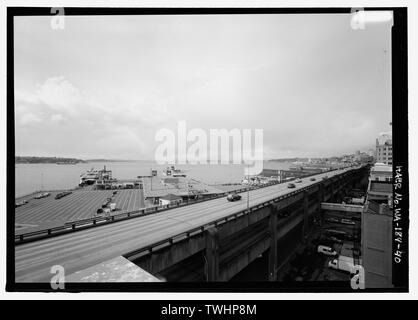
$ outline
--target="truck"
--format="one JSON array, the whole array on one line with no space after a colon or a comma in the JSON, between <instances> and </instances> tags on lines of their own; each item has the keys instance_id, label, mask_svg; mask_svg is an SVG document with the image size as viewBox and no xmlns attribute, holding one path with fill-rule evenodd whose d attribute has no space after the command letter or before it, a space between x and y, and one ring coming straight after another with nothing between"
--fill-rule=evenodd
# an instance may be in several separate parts
<instances>
[{"instance_id":1,"label":"truck","mask_svg":"<svg viewBox=\"0 0 418 320\"><path fill-rule=\"evenodd\" d=\"M332 260L328 262L328 267L334 269L343 271L351 273L354 273L354 266L355 266L353 257L341 256L337 257L339 258L332 259Z\"/></svg>"}]
</instances>

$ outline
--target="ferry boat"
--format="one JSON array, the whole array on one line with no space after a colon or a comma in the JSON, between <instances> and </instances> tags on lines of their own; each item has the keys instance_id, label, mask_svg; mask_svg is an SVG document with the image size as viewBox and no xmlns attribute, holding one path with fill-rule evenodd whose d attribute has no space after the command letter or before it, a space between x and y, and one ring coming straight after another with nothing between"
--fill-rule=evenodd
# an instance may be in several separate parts
<instances>
[{"instance_id":1,"label":"ferry boat","mask_svg":"<svg viewBox=\"0 0 418 320\"><path fill-rule=\"evenodd\" d=\"M94 168L89 169L91 170L87 170L87 172L83 174L80 175L80 181L79 185L81 186L86 185L91 185L95 183L98 179L99 177L98 170L94 170Z\"/></svg>"},{"instance_id":2,"label":"ferry boat","mask_svg":"<svg viewBox=\"0 0 418 320\"><path fill-rule=\"evenodd\" d=\"M174 165L170 167L169 168L168 166L166 170L163 170L163 174L164 176L175 177L186 177L187 175L184 170L176 169Z\"/></svg>"},{"instance_id":3,"label":"ferry boat","mask_svg":"<svg viewBox=\"0 0 418 320\"><path fill-rule=\"evenodd\" d=\"M90 185L94 184L98 182L102 183L113 182L117 180L112 178L112 171L106 169L106 166L104 166L104 169L98 170L94 170L94 168L92 168L85 173L81 175L80 176L80 181L79 185L81 186L86 185Z\"/></svg>"}]
</instances>

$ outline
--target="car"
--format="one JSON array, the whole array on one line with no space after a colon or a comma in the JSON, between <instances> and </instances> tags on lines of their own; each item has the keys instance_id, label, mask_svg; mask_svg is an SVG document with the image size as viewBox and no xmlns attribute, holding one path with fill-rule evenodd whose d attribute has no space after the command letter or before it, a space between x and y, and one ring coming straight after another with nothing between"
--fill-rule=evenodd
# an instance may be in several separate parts
<instances>
[{"instance_id":1,"label":"car","mask_svg":"<svg viewBox=\"0 0 418 320\"><path fill-rule=\"evenodd\" d=\"M327 176L325 176L321 179L324 180L325 180L329 177Z\"/></svg>"},{"instance_id":2,"label":"car","mask_svg":"<svg viewBox=\"0 0 418 320\"><path fill-rule=\"evenodd\" d=\"M339 243L343 243L344 241L340 239L337 239L339 238L332 236L328 236L330 237L326 237L325 239L332 242Z\"/></svg>"},{"instance_id":3,"label":"car","mask_svg":"<svg viewBox=\"0 0 418 320\"><path fill-rule=\"evenodd\" d=\"M23 200L19 202L17 202L15 203L15 207L19 207L28 203L28 201L27 200Z\"/></svg>"},{"instance_id":4,"label":"car","mask_svg":"<svg viewBox=\"0 0 418 320\"><path fill-rule=\"evenodd\" d=\"M328 222L335 223L339 223L340 221L340 220L336 218L330 217L331 218L326 218L325 221Z\"/></svg>"},{"instance_id":5,"label":"car","mask_svg":"<svg viewBox=\"0 0 418 320\"><path fill-rule=\"evenodd\" d=\"M241 196L237 194L233 193L235 194L230 194L227 196L227 200L231 202L240 200L241 198Z\"/></svg>"},{"instance_id":6,"label":"car","mask_svg":"<svg viewBox=\"0 0 418 320\"><path fill-rule=\"evenodd\" d=\"M330 247L322 245L319 245L317 249L317 252L329 256L337 256L338 254L337 252Z\"/></svg>"},{"instance_id":7,"label":"car","mask_svg":"<svg viewBox=\"0 0 418 320\"><path fill-rule=\"evenodd\" d=\"M289 188L295 188L296 186L294 183L290 183L286 186Z\"/></svg>"},{"instance_id":8,"label":"car","mask_svg":"<svg viewBox=\"0 0 418 320\"><path fill-rule=\"evenodd\" d=\"M41 199L49 196L51 194L48 192L43 192L45 193L41 193L39 194L34 197L36 199Z\"/></svg>"},{"instance_id":9,"label":"car","mask_svg":"<svg viewBox=\"0 0 418 320\"><path fill-rule=\"evenodd\" d=\"M350 225L354 225L357 224L353 221L346 219L341 219L341 223L344 224Z\"/></svg>"},{"instance_id":10,"label":"car","mask_svg":"<svg viewBox=\"0 0 418 320\"><path fill-rule=\"evenodd\" d=\"M294 181L297 183L301 183L303 181L299 178L298 178Z\"/></svg>"},{"instance_id":11,"label":"car","mask_svg":"<svg viewBox=\"0 0 418 320\"><path fill-rule=\"evenodd\" d=\"M316 181L316 178L312 177L311 179L310 177L310 181Z\"/></svg>"}]
</instances>

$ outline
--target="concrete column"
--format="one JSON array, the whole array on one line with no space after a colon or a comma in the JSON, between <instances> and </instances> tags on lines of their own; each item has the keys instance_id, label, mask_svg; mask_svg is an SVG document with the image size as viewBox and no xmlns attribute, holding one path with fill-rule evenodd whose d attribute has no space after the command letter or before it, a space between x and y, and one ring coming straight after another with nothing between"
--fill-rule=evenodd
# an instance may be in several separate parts
<instances>
[{"instance_id":1,"label":"concrete column","mask_svg":"<svg viewBox=\"0 0 418 320\"><path fill-rule=\"evenodd\" d=\"M273 206L271 206L270 209L269 231L270 235L270 239L269 260L269 281L276 281L277 279L277 273L276 275L277 267L277 220L278 210Z\"/></svg>"},{"instance_id":2,"label":"concrete column","mask_svg":"<svg viewBox=\"0 0 418 320\"><path fill-rule=\"evenodd\" d=\"M335 201L334 190L334 181L332 181L329 187L330 187L330 191L331 195L330 202L334 202Z\"/></svg>"},{"instance_id":3,"label":"concrete column","mask_svg":"<svg viewBox=\"0 0 418 320\"><path fill-rule=\"evenodd\" d=\"M308 233L309 225L309 221L308 217L309 207L308 192L306 191L304 191L303 206L303 219L304 217L303 223L302 238L302 242L305 244Z\"/></svg>"},{"instance_id":4,"label":"concrete column","mask_svg":"<svg viewBox=\"0 0 418 320\"><path fill-rule=\"evenodd\" d=\"M219 230L215 227L211 227L206 232L206 249L205 254L207 266L207 281L219 281Z\"/></svg>"}]
</instances>

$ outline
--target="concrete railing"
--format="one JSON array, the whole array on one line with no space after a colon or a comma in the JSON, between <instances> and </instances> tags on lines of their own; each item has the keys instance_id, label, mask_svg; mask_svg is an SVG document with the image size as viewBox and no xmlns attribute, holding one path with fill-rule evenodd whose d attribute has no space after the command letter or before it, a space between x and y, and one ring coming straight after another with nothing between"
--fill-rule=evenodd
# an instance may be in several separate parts
<instances>
[{"instance_id":1,"label":"concrete railing","mask_svg":"<svg viewBox=\"0 0 418 320\"><path fill-rule=\"evenodd\" d=\"M328 203L325 202L321 203L321 209L326 210L340 211L347 212L352 212L361 213L363 210L363 206L361 205L340 204L336 203Z\"/></svg>"}]
</instances>

